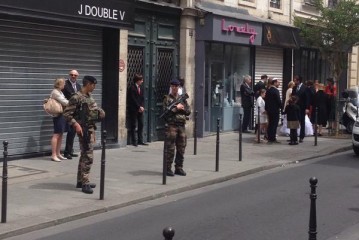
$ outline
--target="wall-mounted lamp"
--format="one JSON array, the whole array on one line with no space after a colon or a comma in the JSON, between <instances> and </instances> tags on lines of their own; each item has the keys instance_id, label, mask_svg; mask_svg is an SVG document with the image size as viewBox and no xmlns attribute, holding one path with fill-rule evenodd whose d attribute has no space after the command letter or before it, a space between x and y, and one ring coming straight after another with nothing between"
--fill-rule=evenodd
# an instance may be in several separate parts
<instances>
[{"instance_id":1,"label":"wall-mounted lamp","mask_svg":"<svg viewBox=\"0 0 359 240\"><path fill-rule=\"evenodd\" d=\"M205 19L204 18L200 18L199 20L199 24L202 26L206 25L205 24Z\"/></svg>"}]
</instances>

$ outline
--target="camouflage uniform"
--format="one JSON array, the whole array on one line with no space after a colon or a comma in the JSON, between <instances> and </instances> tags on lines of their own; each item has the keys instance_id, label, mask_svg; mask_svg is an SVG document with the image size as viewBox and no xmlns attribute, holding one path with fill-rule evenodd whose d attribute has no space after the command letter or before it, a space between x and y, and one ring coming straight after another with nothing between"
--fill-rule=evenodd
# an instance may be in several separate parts
<instances>
[{"instance_id":1,"label":"camouflage uniform","mask_svg":"<svg viewBox=\"0 0 359 240\"><path fill-rule=\"evenodd\" d=\"M77 121L83 129L84 124L87 126L88 130L89 137L88 146L86 146L85 140L82 136L78 135L81 152L81 155L79 161L77 177L77 182L81 182L83 185L89 183L89 175L90 171L93 161L93 148L95 141L95 133L96 127L95 123L100 121L100 113L104 111L96 105L95 101L89 93L89 95L83 94L80 90L70 98L69 103L64 112L64 116L68 123L73 126ZM87 103L89 111L86 114L86 123L81 122L80 114L82 103Z\"/></svg>"},{"instance_id":2,"label":"camouflage uniform","mask_svg":"<svg viewBox=\"0 0 359 240\"><path fill-rule=\"evenodd\" d=\"M184 155L187 142L187 137L185 131L185 125L187 118L191 112L190 108L186 100L182 103L184 106L184 110L178 110L175 112L171 112L166 118L167 128L165 134L166 138L165 139L165 153L167 164L167 169L170 170L173 162L175 151L176 146L175 169L182 169L183 167ZM170 95L165 96L163 104L164 111L173 101L177 100L172 94L168 94Z\"/></svg>"}]
</instances>

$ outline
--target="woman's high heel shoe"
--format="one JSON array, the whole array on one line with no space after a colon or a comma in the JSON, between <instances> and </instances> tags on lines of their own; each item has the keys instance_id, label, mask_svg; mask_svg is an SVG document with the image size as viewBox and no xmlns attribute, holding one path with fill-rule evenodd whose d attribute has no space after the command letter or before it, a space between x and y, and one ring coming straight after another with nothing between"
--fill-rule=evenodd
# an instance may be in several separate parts
<instances>
[{"instance_id":1,"label":"woman's high heel shoe","mask_svg":"<svg viewBox=\"0 0 359 240\"><path fill-rule=\"evenodd\" d=\"M59 158L57 159L63 160L67 160L67 158L61 155L56 156Z\"/></svg>"},{"instance_id":2,"label":"woman's high heel shoe","mask_svg":"<svg viewBox=\"0 0 359 240\"><path fill-rule=\"evenodd\" d=\"M62 161L60 159L51 157L51 161L60 162Z\"/></svg>"}]
</instances>

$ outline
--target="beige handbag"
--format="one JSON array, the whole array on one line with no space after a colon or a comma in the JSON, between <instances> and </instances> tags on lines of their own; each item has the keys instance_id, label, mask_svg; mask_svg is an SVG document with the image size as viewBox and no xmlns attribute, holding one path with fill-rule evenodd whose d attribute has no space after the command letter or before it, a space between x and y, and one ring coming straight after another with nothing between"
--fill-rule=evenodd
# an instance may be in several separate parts
<instances>
[{"instance_id":1,"label":"beige handbag","mask_svg":"<svg viewBox=\"0 0 359 240\"><path fill-rule=\"evenodd\" d=\"M61 104L56 100L50 97L46 99L44 99L44 102L43 107L46 112L50 115L55 117L62 113L63 113L63 108Z\"/></svg>"}]
</instances>

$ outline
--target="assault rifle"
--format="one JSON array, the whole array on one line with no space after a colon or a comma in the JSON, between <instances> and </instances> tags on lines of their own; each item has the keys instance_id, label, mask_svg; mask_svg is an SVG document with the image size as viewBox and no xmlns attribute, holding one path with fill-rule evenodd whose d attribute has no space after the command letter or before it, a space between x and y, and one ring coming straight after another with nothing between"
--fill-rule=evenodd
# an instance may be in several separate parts
<instances>
[{"instance_id":1,"label":"assault rifle","mask_svg":"<svg viewBox=\"0 0 359 240\"><path fill-rule=\"evenodd\" d=\"M172 102L171 104L167 106L165 110L160 116L160 118L166 117L169 113L171 113L174 108L180 103L183 103L187 98L188 100L189 96L186 92L185 94L181 95L177 100Z\"/></svg>"},{"instance_id":2,"label":"assault rifle","mask_svg":"<svg viewBox=\"0 0 359 240\"><path fill-rule=\"evenodd\" d=\"M83 147L85 151L89 150L89 145L91 140L90 137L91 137L88 130L88 120L87 122L89 112L89 108L87 103L82 103L80 109L79 113L80 121L80 125L82 129L83 135Z\"/></svg>"}]
</instances>

